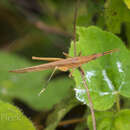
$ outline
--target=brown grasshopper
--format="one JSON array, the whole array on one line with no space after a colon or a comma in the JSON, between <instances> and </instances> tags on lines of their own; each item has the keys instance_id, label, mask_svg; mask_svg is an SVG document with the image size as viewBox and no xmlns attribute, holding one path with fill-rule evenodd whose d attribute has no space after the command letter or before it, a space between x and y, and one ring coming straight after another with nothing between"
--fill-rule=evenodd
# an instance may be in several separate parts
<instances>
[{"instance_id":1,"label":"brown grasshopper","mask_svg":"<svg viewBox=\"0 0 130 130\"><path fill-rule=\"evenodd\" d=\"M80 67L83 64L88 63L90 61L97 59L97 58L111 53L117 51L117 49L115 49L113 50L107 51L102 53L94 54L93 54L89 56L81 56L66 58L67 59L59 58L50 58L36 57L32 57L32 59L39 60L52 61L52 62L39 65L30 67L28 67L20 69L12 70L8 72L23 73L28 72L41 71L51 69L56 69L62 71L69 71L67 70L76 68ZM64 53L64 55L68 56L68 54Z\"/></svg>"}]
</instances>

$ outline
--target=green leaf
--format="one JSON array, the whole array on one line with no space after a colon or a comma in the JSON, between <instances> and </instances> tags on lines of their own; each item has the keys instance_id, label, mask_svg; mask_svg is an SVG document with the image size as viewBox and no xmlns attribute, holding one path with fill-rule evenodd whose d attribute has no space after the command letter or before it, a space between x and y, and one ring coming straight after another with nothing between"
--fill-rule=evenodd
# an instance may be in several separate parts
<instances>
[{"instance_id":1,"label":"green leaf","mask_svg":"<svg viewBox=\"0 0 130 130\"><path fill-rule=\"evenodd\" d=\"M73 86L73 84L72 80L67 77L64 76L59 78L55 78L49 82L48 88L46 90L41 96L38 96L39 93L43 87L45 87L47 80L51 73L49 72L51 71L38 72L34 72L22 74L10 73L7 71L12 70L18 68L22 68L24 67L31 66L33 65L26 60L21 58L14 55L8 54L1 52L0 55L0 63L1 67L0 68L0 72L2 76L0 76L0 96L2 99L9 100L15 98L19 99L23 101L29 105L31 107L37 110L49 109L54 105L62 100L67 94L70 88L70 86Z\"/></svg>"},{"instance_id":2,"label":"green leaf","mask_svg":"<svg viewBox=\"0 0 130 130\"><path fill-rule=\"evenodd\" d=\"M125 3L130 10L130 0L124 0Z\"/></svg>"},{"instance_id":3,"label":"green leaf","mask_svg":"<svg viewBox=\"0 0 130 130\"><path fill-rule=\"evenodd\" d=\"M28 130L35 130L34 126L33 125L30 120L25 117L19 109L12 105L8 103L6 103L2 101L0 101L0 129L3 130L3 129L6 130L25 130L23 129Z\"/></svg>"},{"instance_id":4,"label":"green leaf","mask_svg":"<svg viewBox=\"0 0 130 130\"><path fill-rule=\"evenodd\" d=\"M87 0L89 1L85 1L83 4L82 2L80 3L84 6L79 6L81 7L77 10L80 10L80 8L82 12L78 11L78 15L79 14L77 18L77 25L84 26L89 26L94 24L94 25L96 24L97 26L104 27L104 16L102 15L103 13L104 0L102 0L98 1L98 3L94 1L90 0Z\"/></svg>"},{"instance_id":5,"label":"green leaf","mask_svg":"<svg viewBox=\"0 0 130 130\"><path fill-rule=\"evenodd\" d=\"M130 110L126 110L128 109L124 110L123 110L118 113L115 118L114 123L114 127L115 129L113 130L129 130L130 128Z\"/></svg>"},{"instance_id":6,"label":"green leaf","mask_svg":"<svg viewBox=\"0 0 130 130\"><path fill-rule=\"evenodd\" d=\"M130 126L130 110L126 109L122 110L117 113L111 112L96 112L95 114L96 118L97 130L129 130ZM92 125L92 120L91 115L89 115L88 120L88 125L90 130L93 130Z\"/></svg>"},{"instance_id":7,"label":"green leaf","mask_svg":"<svg viewBox=\"0 0 130 130\"><path fill-rule=\"evenodd\" d=\"M114 119L113 115L114 117L114 113L112 112L97 112L95 113L96 121L97 126L96 124L97 130L110 130L112 127L113 117ZM92 121L91 115L89 115L88 118L88 122L87 123L90 130L93 130Z\"/></svg>"},{"instance_id":8,"label":"green leaf","mask_svg":"<svg viewBox=\"0 0 130 130\"><path fill-rule=\"evenodd\" d=\"M126 6L123 1L124 0L108 0L107 2L106 0L105 9L105 17L106 23L108 30L114 33L120 33L121 25L128 22L129 24L130 20L130 11Z\"/></svg>"},{"instance_id":9,"label":"green leaf","mask_svg":"<svg viewBox=\"0 0 130 130\"><path fill-rule=\"evenodd\" d=\"M77 27L77 32L79 36L79 40L76 45L77 45L77 50L78 54L81 52L83 56L86 56L97 53L102 53L102 52L111 50L117 48L121 51L113 53L112 54L106 55L88 63L83 65L82 66L85 72L88 86L93 103L96 110L104 110L108 109L112 107L115 101L117 93L118 94L119 94L126 97L130 97L130 79L129 81L130 73L130 64L129 57L130 53L129 52L126 48L121 40L117 37L111 33L102 30L94 26L92 26L87 28L81 27ZM76 89L75 87L76 95L77 99L86 104L87 103L88 104L87 94L86 93L86 89L84 88L82 80L80 74L78 70L75 70L73 74L76 84ZM73 42L71 45L70 51L70 55L73 56Z\"/></svg>"},{"instance_id":10,"label":"green leaf","mask_svg":"<svg viewBox=\"0 0 130 130\"><path fill-rule=\"evenodd\" d=\"M56 129L56 128L58 125L61 119L73 108L79 104L79 102L77 102L77 101L74 97L74 93L69 93L67 97L58 104L56 105L54 110L48 117L47 122L47 126L45 130L52 130Z\"/></svg>"}]
</instances>

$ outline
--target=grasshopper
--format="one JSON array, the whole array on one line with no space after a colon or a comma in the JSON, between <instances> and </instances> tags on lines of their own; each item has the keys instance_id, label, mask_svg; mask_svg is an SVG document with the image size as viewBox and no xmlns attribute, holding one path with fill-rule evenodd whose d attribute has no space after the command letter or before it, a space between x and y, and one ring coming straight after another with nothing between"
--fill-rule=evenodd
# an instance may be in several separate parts
<instances>
[{"instance_id":1,"label":"grasshopper","mask_svg":"<svg viewBox=\"0 0 130 130\"><path fill-rule=\"evenodd\" d=\"M102 56L118 51L118 49L111 50L101 53L94 54L87 56L80 56L82 55L77 56L76 53L76 21L77 11L79 3L79 0L77 0L77 4L75 8L74 23L74 57L70 57L68 54L64 53L63 54L69 58L63 59L65 58L52 58L36 57L32 57L32 59L37 60L52 61L49 63L47 63L30 67L28 67L20 69L12 70L8 72L12 72L19 73L31 72L38 71L42 71L50 69L53 69L53 71L50 77L49 78L47 83L49 82L53 75L56 70L64 71L64 72L69 70L72 69L72 70L69 76L72 76L72 74L75 68L78 68L81 74L82 79L85 87L86 89L87 94L89 102L89 105L92 117L93 125L93 129L96 130L96 122L94 113L93 104L90 95L88 87L86 83L85 74L81 66L84 64L85 64ZM44 92L45 88L44 88L40 91L39 95L40 94L43 92Z\"/></svg>"},{"instance_id":2,"label":"grasshopper","mask_svg":"<svg viewBox=\"0 0 130 130\"><path fill-rule=\"evenodd\" d=\"M81 56L66 58L67 59L61 58L52 58L36 57L32 57L32 59L39 60L51 61L53 62L43 64L30 67L28 67L20 69L12 70L8 72L11 72L20 73L31 72L38 71L42 71L50 69L54 69L62 71L69 71L67 70L76 68L80 67L83 64L88 63L88 62L96 59L102 56L109 54L118 50L119 49L115 49L113 50L108 51L101 53L95 54L89 55L91 56ZM68 54L64 53L65 56L68 56Z\"/></svg>"}]
</instances>

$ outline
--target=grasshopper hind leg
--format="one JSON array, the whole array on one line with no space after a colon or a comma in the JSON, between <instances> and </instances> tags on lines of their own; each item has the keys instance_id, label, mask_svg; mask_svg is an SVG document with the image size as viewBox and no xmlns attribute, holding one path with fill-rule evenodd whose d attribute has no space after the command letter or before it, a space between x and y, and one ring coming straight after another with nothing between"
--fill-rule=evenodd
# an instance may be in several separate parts
<instances>
[{"instance_id":1,"label":"grasshopper hind leg","mask_svg":"<svg viewBox=\"0 0 130 130\"><path fill-rule=\"evenodd\" d=\"M68 53L63 52L63 55L69 58L73 58L70 56L68 55L70 54L66 54Z\"/></svg>"},{"instance_id":2,"label":"grasshopper hind leg","mask_svg":"<svg viewBox=\"0 0 130 130\"><path fill-rule=\"evenodd\" d=\"M50 76L42 90L40 91L38 95L40 96L46 89L48 85L49 82L57 69L57 66L56 66Z\"/></svg>"},{"instance_id":3,"label":"grasshopper hind leg","mask_svg":"<svg viewBox=\"0 0 130 130\"><path fill-rule=\"evenodd\" d=\"M73 73L75 68L74 67L70 73L69 74L70 79L72 77L72 73Z\"/></svg>"}]
</instances>

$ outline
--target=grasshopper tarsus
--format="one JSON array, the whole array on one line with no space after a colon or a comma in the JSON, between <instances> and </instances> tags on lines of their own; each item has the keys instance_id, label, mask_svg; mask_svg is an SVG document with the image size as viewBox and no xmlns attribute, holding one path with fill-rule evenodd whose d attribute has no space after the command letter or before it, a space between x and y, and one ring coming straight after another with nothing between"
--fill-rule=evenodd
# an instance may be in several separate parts
<instances>
[{"instance_id":1,"label":"grasshopper tarsus","mask_svg":"<svg viewBox=\"0 0 130 130\"><path fill-rule=\"evenodd\" d=\"M63 55L69 58L73 58L70 56L68 55L70 54L66 54L68 53L63 52Z\"/></svg>"},{"instance_id":2,"label":"grasshopper tarsus","mask_svg":"<svg viewBox=\"0 0 130 130\"><path fill-rule=\"evenodd\" d=\"M116 49L110 50L103 53L103 55L105 55L115 52L119 51L119 49L117 47Z\"/></svg>"},{"instance_id":3,"label":"grasshopper tarsus","mask_svg":"<svg viewBox=\"0 0 130 130\"><path fill-rule=\"evenodd\" d=\"M38 94L38 96L42 96L40 95L47 89L43 88Z\"/></svg>"}]
</instances>

